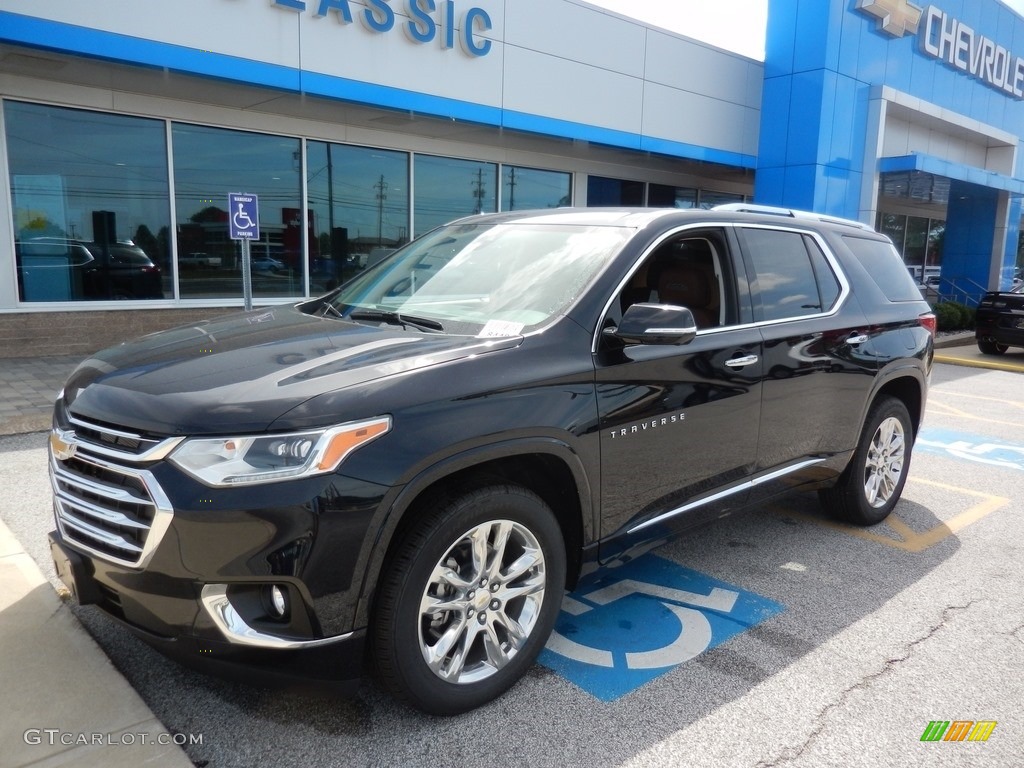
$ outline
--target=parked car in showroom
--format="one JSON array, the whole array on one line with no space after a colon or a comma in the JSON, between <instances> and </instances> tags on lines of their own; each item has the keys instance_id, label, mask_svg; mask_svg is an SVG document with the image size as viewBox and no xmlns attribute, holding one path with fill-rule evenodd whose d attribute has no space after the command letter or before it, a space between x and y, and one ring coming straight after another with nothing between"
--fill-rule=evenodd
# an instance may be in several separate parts
<instances>
[{"instance_id":1,"label":"parked car in showroom","mask_svg":"<svg viewBox=\"0 0 1024 768\"><path fill-rule=\"evenodd\" d=\"M564 594L584 572L626 560L691 528L795 490L818 492L826 512L861 526L883 521L901 496L925 408L936 321L889 240L860 223L781 209L726 205L714 210L559 209L474 216L427 233L323 297L166 331L95 354L73 371L56 401L49 450L57 529L49 536L57 572L82 604L93 603L165 653L224 674L355 685L369 660L385 688L416 707L437 714L459 713L496 698L525 673L549 637Z\"/></svg>"},{"instance_id":2,"label":"parked car in showroom","mask_svg":"<svg viewBox=\"0 0 1024 768\"><path fill-rule=\"evenodd\" d=\"M976 341L981 352L990 355L1003 355L1009 347L1024 347L1024 282L1018 282L1008 291L987 292L982 298L977 308L975 320Z\"/></svg>"}]
</instances>

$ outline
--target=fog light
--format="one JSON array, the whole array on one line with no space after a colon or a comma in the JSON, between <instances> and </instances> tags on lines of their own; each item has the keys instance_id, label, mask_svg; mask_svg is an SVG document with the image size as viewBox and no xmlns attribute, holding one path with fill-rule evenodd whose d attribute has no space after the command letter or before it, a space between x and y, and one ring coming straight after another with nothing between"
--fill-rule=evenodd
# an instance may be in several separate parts
<instances>
[{"instance_id":1,"label":"fog light","mask_svg":"<svg viewBox=\"0 0 1024 768\"><path fill-rule=\"evenodd\" d=\"M286 590L277 585L271 585L268 587L264 588L264 593L267 610L271 618L279 620L283 620L287 617L289 608L288 598Z\"/></svg>"}]
</instances>

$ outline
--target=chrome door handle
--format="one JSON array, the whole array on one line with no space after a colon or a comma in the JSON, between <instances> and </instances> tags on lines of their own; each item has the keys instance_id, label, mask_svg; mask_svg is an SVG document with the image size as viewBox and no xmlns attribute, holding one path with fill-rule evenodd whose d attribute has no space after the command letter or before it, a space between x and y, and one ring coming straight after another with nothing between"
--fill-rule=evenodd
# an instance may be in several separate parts
<instances>
[{"instance_id":1,"label":"chrome door handle","mask_svg":"<svg viewBox=\"0 0 1024 768\"><path fill-rule=\"evenodd\" d=\"M848 338L846 343L852 345L857 345L862 344L868 341L869 337L864 334L860 334L856 335L853 335Z\"/></svg>"},{"instance_id":2,"label":"chrome door handle","mask_svg":"<svg viewBox=\"0 0 1024 768\"><path fill-rule=\"evenodd\" d=\"M755 355L749 355L731 359L725 362L725 365L732 368L740 368L748 366L757 362L759 358Z\"/></svg>"}]
</instances>

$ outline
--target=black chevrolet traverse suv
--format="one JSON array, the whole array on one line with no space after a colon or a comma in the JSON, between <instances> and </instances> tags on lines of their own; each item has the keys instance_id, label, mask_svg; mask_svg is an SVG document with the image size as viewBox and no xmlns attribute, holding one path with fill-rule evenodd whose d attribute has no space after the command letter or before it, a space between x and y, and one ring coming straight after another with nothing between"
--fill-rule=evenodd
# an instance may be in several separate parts
<instances>
[{"instance_id":1,"label":"black chevrolet traverse suv","mask_svg":"<svg viewBox=\"0 0 1024 768\"><path fill-rule=\"evenodd\" d=\"M725 513L794 490L817 490L827 512L864 526L884 520L901 495L925 405L936 321L888 240L860 223L782 209L729 206L709 211L564 209L477 216L431 231L324 297L159 333L98 353L78 366L57 399L49 450L56 523L50 542L58 571L82 604L95 604L164 652L222 672L294 680L358 681L369 659L385 687L415 706L436 714L461 712L499 696L533 663L578 575Z\"/></svg>"}]
</instances>

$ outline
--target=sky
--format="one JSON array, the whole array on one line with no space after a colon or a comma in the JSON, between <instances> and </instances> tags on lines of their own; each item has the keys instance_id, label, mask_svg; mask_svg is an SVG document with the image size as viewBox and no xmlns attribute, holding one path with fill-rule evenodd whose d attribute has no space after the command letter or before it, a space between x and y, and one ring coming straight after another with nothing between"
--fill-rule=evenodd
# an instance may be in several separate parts
<instances>
[{"instance_id":1,"label":"sky","mask_svg":"<svg viewBox=\"0 0 1024 768\"><path fill-rule=\"evenodd\" d=\"M768 0L668 0L587 0L587 2L668 30L759 60L764 60L764 44ZM1024 0L1005 0L1005 4L1024 16ZM918 1L919 6L928 4Z\"/></svg>"}]
</instances>

